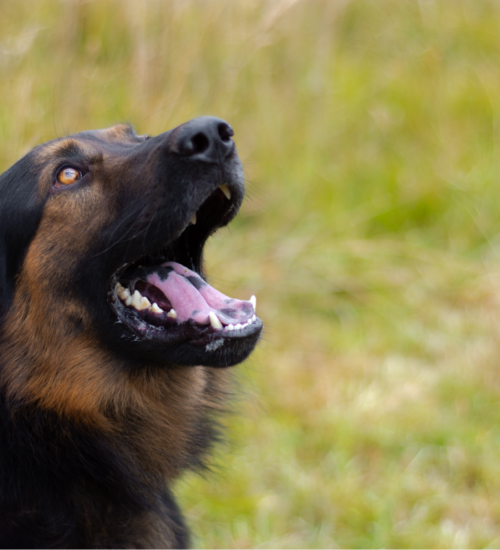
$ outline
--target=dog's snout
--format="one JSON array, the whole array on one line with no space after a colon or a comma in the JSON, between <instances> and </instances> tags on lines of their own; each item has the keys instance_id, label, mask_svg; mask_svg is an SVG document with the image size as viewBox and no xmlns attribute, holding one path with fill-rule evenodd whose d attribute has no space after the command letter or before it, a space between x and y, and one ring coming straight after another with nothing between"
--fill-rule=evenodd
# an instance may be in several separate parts
<instances>
[{"instance_id":1,"label":"dog's snout","mask_svg":"<svg viewBox=\"0 0 500 550\"><path fill-rule=\"evenodd\" d=\"M204 116L192 120L182 125L176 133L172 149L180 155L187 156L194 160L215 163L225 159L230 155L234 148L234 141L231 139L234 133L230 125L223 120L215 117Z\"/></svg>"}]
</instances>

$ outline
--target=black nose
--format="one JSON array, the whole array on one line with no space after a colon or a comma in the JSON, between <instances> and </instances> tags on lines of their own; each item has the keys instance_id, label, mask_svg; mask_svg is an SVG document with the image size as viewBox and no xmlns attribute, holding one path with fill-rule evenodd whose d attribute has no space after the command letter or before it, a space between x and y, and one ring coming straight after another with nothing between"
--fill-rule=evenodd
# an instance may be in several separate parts
<instances>
[{"instance_id":1,"label":"black nose","mask_svg":"<svg viewBox=\"0 0 500 550\"><path fill-rule=\"evenodd\" d=\"M189 156L191 159L214 163L225 159L234 150L234 143L231 137L234 133L230 125L223 120L215 117L203 116L194 119L180 126L175 136L175 143L173 149L180 154L184 156Z\"/></svg>"}]
</instances>

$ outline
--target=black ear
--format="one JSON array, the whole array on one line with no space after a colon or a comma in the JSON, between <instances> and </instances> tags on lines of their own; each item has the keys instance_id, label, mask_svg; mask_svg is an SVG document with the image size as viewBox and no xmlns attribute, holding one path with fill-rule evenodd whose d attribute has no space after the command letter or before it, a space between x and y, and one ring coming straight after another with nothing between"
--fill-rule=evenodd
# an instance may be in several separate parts
<instances>
[{"instance_id":1,"label":"black ear","mask_svg":"<svg viewBox=\"0 0 500 550\"><path fill-rule=\"evenodd\" d=\"M39 170L34 162L33 154L29 153L0 176L0 320L11 305L16 278L21 268L28 247L35 234L40 221L46 198L39 196Z\"/></svg>"}]
</instances>

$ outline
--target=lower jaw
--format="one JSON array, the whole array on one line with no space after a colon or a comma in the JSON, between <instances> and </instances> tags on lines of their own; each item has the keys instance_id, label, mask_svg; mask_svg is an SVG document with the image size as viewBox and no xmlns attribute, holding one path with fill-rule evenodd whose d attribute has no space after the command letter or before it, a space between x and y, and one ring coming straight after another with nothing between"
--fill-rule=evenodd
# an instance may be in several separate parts
<instances>
[{"instance_id":1,"label":"lower jaw","mask_svg":"<svg viewBox=\"0 0 500 550\"><path fill-rule=\"evenodd\" d=\"M173 365L185 367L198 366L221 368L231 367L239 364L245 360L251 354L257 343L260 337L262 327L252 335L240 339L234 338L221 338L213 337L207 341L203 342L199 341L195 343L182 343L157 349L163 350L162 356L164 361L164 365Z\"/></svg>"},{"instance_id":2,"label":"lower jaw","mask_svg":"<svg viewBox=\"0 0 500 550\"><path fill-rule=\"evenodd\" d=\"M157 326L150 324L121 304L116 302L111 304L119 322L126 326L137 339L154 345L167 347L171 345L182 344L187 344L198 347L205 346L217 341L228 342L237 341L241 342L247 339L252 340L258 337L263 327L262 321L256 317L254 321L242 328L230 330L226 327L220 329L216 329L210 325L204 325L191 321L178 324L174 321L171 327Z\"/></svg>"},{"instance_id":3,"label":"lower jaw","mask_svg":"<svg viewBox=\"0 0 500 550\"><path fill-rule=\"evenodd\" d=\"M244 361L251 353L259 340L263 327L262 321L258 318L251 326L229 335L209 327L202 330L185 322L174 330L168 330L150 325L141 331L140 325L131 325L124 320L118 320L124 327L124 335L117 342L118 348L125 354L124 359L131 355L142 359L150 360L160 368L201 366L215 368L225 368L237 365Z\"/></svg>"}]
</instances>

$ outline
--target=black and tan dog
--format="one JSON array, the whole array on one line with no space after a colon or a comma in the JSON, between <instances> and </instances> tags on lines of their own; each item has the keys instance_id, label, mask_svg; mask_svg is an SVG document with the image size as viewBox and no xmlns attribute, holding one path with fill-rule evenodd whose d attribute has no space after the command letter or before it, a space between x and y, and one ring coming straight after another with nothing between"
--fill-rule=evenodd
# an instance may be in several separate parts
<instances>
[{"instance_id":1,"label":"black and tan dog","mask_svg":"<svg viewBox=\"0 0 500 550\"><path fill-rule=\"evenodd\" d=\"M243 177L230 126L218 118L200 117L156 137L138 136L129 126L121 125L105 130L83 132L38 146L0 176L0 546L9 548L183 547L188 544L188 532L168 487L183 470L199 467L216 434L213 419L224 395L226 367L237 364L251 354L263 326L255 314L255 299L240 301L225 297L205 282L201 257L207 237L234 217L243 199Z\"/></svg>"}]
</instances>

